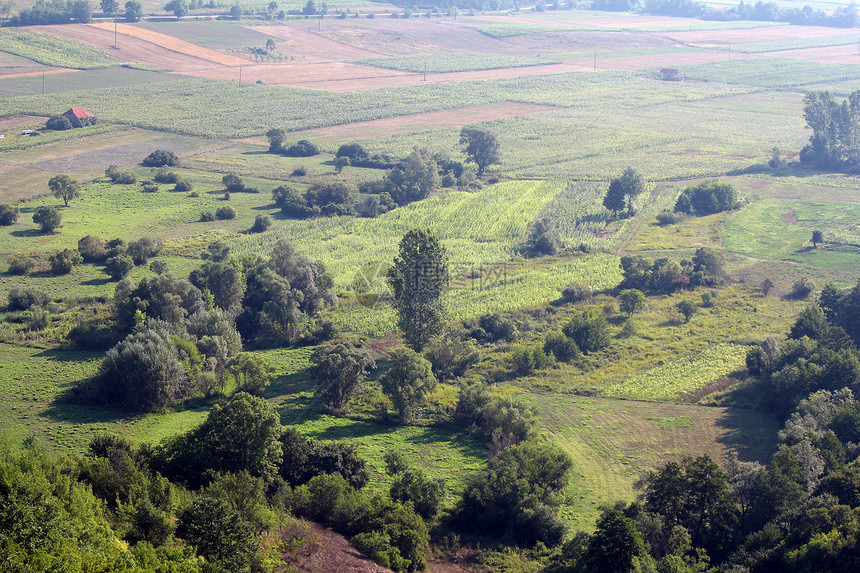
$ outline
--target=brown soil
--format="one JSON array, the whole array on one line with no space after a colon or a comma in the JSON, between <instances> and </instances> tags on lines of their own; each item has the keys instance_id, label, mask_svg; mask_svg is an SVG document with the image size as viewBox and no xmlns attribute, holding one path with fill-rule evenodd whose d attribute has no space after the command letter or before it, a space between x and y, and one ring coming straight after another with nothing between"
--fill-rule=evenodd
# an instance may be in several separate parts
<instances>
[{"instance_id":1,"label":"brown soil","mask_svg":"<svg viewBox=\"0 0 860 573\"><path fill-rule=\"evenodd\" d=\"M306 30L290 25L280 25L276 26L245 26L249 29L285 40L278 43L278 52L300 61L313 62L348 61L364 58L385 56L384 53L361 48L342 41L331 39L317 32Z\"/></svg>"},{"instance_id":2,"label":"brown soil","mask_svg":"<svg viewBox=\"0 0 860 573\"><path fill-rule=\"evenodd\" d=\"M782 220L790 225L794 225L798 224L798 220L796 215L793 210L790 209L782 214Z\"/></svg>"},{"instance_id":3,"label":"brown soil","mask_svg":"<svg viewBox=\"0 0 860 573\"><path fill-rule=\"evenodd\" d=\"M6 79L11 78L35 76L56 74L79 71L75 69L61 68L56 68L52 69L47 69L43 71L21 72L14 73L0 74L0 79Z\"/></svg>"},{"instance_id":4,"label":"brown soil","mask_svg":"<svg viewBox=\"0 0 860 573\"><path fill-rule=\"evenodd\" d=\"M236 66L246 64L247 60L202 47L177 38L150 30L125 24L95 23L88 26L111 32L115 30L121 35L139 39L181 54L191 56L211 62L228 66Z\"/></svg>"},{"instance_id":5,"label":"brown soil","mask_svg":"<svg viewBox=\"0 0 860 573\"><path fill-rule=\"evenodd\" d=\"M795 40L799 38L824 37L834 35L841 35L845 33L844 29L809 26L775 26L750 29L720 30L669 32L661 33L661 35L685 44L706 45L727 45L766 41Z\"/></svg>"},{"instance_id":6,"label":"brown soil","mask_svg":"<svg viewBox=\"0 0 860 573\"><path fill-rule=\"evenodd\" d=\"M266 64L242 66L242 81L254 82L259 81L269 84L342 93L356 91L421 84L425 83L469 81L562 73L577 71L586 71L589 67L567 64L557 64L515 68L435 74L427 74L426 79L423 74L380 69L368 66L338 62L312 64ZM234 69L220 67L185 71L184 74L201 77L236 80L239 73Z\"/></svg>"},{"instance_id":7,"label":"brown soil","mask_svg":"<svg viewBox=\"0 0 860 573\"><path fill-rule=\"evenodd\" d=\"M313 533L318 536L319 546L306 561L296 568L299 573L391 573L391 570L378 565L363 555L341 535L331 531L319 525L311 523L309 525ZM443 559L434 556L432 551L428 551L428 573L473 573L474 569L462 564L468 557L464 551L450 559Z\"/></svg>"},{"instance_id":8,"label":"brown soil","mask_svg":"<svg viewBox=\"0 0 860 573\"><path fill-rule=\"evenodd\" d=\"M707 63L718 61L726 61L730 55L723 51L714 51L712 52L695 52L661 53L602 58L598 52L597 57L597 67L601 69L636 70L654 67L671 67L676 68L683 65L689 65ZM566 63L587 67L594 67L593 55L591 58L585 57L581 59L570 60ZM733 53L730 59L735 60L748 59L762 56L758 55Z\"/></svg>"},{"instance_id":9,"label":"brown soil","mask_svg":"<svg viewBox=\"0 0 860 573\"><path fill-rule=\"evenodd\" d=\"M45 117L26 115L20 115L18 116L10 116L0 118L0 132L3 132L25 128L38 124L42 124L46 121Z\"/></svg>"},{"instance_id":10,"label":"brown soil","mask_svg":"<svg viewBox=\"0 0 860 573\"><path fill-rule=\"evenodd\" d=\"M424 131L442 127L459 126L485 121L510 118L552 111L557 108L551 106L505 102L498 104L461 108L451 110L399 116L397 117L346 124L311 130L295 132L290 135L295 139L309 139L323 143L345 141ZM249 138L241 140L251 143L269 145L264 138Z\"/></svg>"},{"instance_id":11,"label":"brown soil","mask_svg":"<svg viewBox=\"0 0 860 573\"><path fill-rule=\"evenodd\" d=\"M836 46L774 52L767 54L772 57L781 57L832 64L839 64L860 63L860 56L857 44L850 44L848 45Z\"/></svg>"},{"instance_id":12,"label":"brown soil","mask_svg":"<svg viewBox=\"0 0 860 573\"><path fill-rule=\"evenodd\" d=\"M91 25L66 24L62 25L39 26L27 29L84 43L103 49L123 60L148 64L148 65L180 71L188 71L216 66L220 66L209 59L187 54L155 44L150 41L127 35L120 35L117 41L118 48L114 48L115 37L112 29L106 29Z\"/></svg>"}]
</instances>

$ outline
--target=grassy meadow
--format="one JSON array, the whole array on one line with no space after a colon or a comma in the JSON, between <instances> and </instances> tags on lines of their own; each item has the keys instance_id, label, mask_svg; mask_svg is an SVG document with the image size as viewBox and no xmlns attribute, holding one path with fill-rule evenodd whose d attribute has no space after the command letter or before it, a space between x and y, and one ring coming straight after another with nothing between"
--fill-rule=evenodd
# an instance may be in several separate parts
<instances>
[{"instance_id":1,"label":"grassy meadow","mask_svg":"<svg viewBox=\"0 0 860 573\"><path fill-rule=\"evenodd\" d=\"M446 19L437 32L455 43L461 26L480 30L482 42L533 42L535 46L514 57L511 46L452 54L430 47L435 19L398 22L403 44L363 64L418 73L514 69L491 79L426 83L340 93L265 84L244 84L127 67L86 45L51 39L42 54L9 28L0 32L0 61L35 70L69 67L87 70L42 76L0 78L0 201L20 207L18 223L0 228L0 306L13 287L34 287L50 295L48 326L41 332L30 331L23 313L0 313L0 431L19 441L29 436L57 452L82 452L93 435L116 431L136 443L155 442L192 428L206 417L207 408L196 404L144 415L64 401L65 391L96 373L101 355L69 347L64 336L79 319L107 313L115 285L99 265L81 264L69 275L51 276L44 262L52 251L75 247L83 236L157 239L173 274L184 277L202 263L199 253L216 240L226 240L235 255L268 255L276 241L287 238L299 252L325 263L341 303L328 317L347 335L371 348L381 363L399 339L395 312L386 299L366 307L366 294L385 294L384 274L404 233L415 227L431 229L445 245L452 265L452 287L444 299L450 323L473 322L487 312L516 318L519 340L480 345L481 359L464 377L487 382L496 395L518 395L538 408L539 432L565 449L574 459L574 479L566 495L565 518L576 528L592 528L599 504L632 499L639 472L687 454L739 452L743 459L762 460L776 447L776 420L758 412L702 405L703 400L743 379L746 350L767 336L782 336L808 302L785 297L796 279L854 284L860 267L860 202L854 177L805 169L795 162L809 135L802 113L803 88L846 90L857 83L858 64L829 64L778 56L790 49L848 45L846 33L800 40L751 40L732 48L757 57L683 66L686 82L662 82L654 77L667 53L697 53L705 48L667 48L662 33L753 29L769 23L692 21L643 26L631 15L617 15L619 27L569 23L571 13L527 14L532 23L498 17ZM420 125L402 134L370 130L358 139L330 136L314 157L292 158L268 154L264 133L275 126L291 132L508 102L549 106L545 111L478 123L498 135L503 155L477 188L441 188L429 198L375 217L285 218L272 202L271 190L286 183L303 192L313 183L342 182L351 185L381 178L384 171L348 166L337 173L332 160L340 144L358 142L370 152L400 157L421 146L463 162L457 122ZM487 464L487 446L448 423L396 426L359 407L341 418L324 412L315 398L309 346L262 350L277 374L263 395L277 408L282 421L312 438L353 442L373 469L373 491L385 490L384 452L395 448L458 491L469 475ZM628 318L636 327L629 333L610 293L621 282L620 258L628 254L688 260L700 246L718 249L728 275L726 286L649 297L645 308ZM511 374L511 353L517 345L536 345L586 307L608 314L613 337L609 349L523 376ZM527 75L528 68L567 59L548 50L554 34L581 41L602 30L619 31L615 57L652 55L655 67ZM269 35L226 21L147 22L141 26L211 49L234 53L265 44ZM737 210L659 226L655 216L673 205L685 186L716 176L737 187L742 204ZM193 195L162 183L157 193L141 193L139 185L113 185L103 175L111 163L150 178L140 161L154 149L171 149L181 158L178 173L193 184ZM48 193L47 179L62 171L82 180L82 195L61 209L63 224L55 233L41 234L31 217L40 206L63 204ZM601 204L609 181L629 165L644 173L647 190L635 200L635 216L617 219ZM25 137L19 133L72 106L83 106L100 117L95 127ZM528 258L522 249L532 223L545 218L555 227L560 250L555 256ZM43 266L25 277L8 274L7 259L16 252L38 255ZM450 413L457 402L457 382L442 384L430 400L436 411ZM588 285L596 295L585 303L561 304L561 290L574 280ZM261 193L234 193L225 201L222 176L233 171ZM200 222L201 213L228 205L237 211L236 219ZM765 167L776 146L790 162L784 170ZM273 219L265 234L247 233L259 213ZM675 308L682 299L695 303L697 312L685 323ZM358 402L376 400L380 388L375 374ZM825 245L811 246L812 230L824 232ZM154 274L144 266L129 275L134 281ZM777 284L768 296L760 292L764 278ZM575 11L576 19L588 20L594 13ZM714 290L708 305L701 294Z\"/></svg>"}]
</instances>

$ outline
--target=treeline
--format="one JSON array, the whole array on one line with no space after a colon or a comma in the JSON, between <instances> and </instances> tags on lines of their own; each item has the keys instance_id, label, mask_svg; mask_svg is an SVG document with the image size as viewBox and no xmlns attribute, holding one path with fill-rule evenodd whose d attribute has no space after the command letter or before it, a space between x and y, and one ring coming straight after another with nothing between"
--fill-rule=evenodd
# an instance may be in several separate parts
<instances>
[{"instance_id":1,"label":"treeline","mask_svg":"<svg viewBox=\"0 0 860 573\"><path fill-rule=\"evenodd\" d=\"M89 0L38 0L31 9L22 10L16 15L9 18L6 25L13 26L65 24L73 21L77 23L87 23L91 21L92 10Z\"/></svg>"},{"instance_id":2,"label":"treeline","mask_svg":"<svg viewBox=\"0 0 860 573\"><path fill-rule=\"evenodd\" d=\"M859 25L856 3L852 2L829 13L814 9L808 5L801 8L782 7L773 2L746 2L740 1L736 7L722 8L708 5L698 0L614 0L607 0L596 3L601 10L616 11L640 11L648 14L696 18L707 20L727 21L742 20L784 22L799 25L809 25L850 28Z\"/></svg>"},{"instance_id":3,"label":"treeline","mask_svg":"<svg viewBox=\"0 0 860 573\"><path fill-rule=\"evenodd\" d=\"M804 116L808 126L812 131L809 144L801 150L800 161L822 168L830 168L854 171L860 167L860 110L860 90L854 92L846 99L838 102L830 92L808 91L804 99Z\"/></svg>"}]
</instances>

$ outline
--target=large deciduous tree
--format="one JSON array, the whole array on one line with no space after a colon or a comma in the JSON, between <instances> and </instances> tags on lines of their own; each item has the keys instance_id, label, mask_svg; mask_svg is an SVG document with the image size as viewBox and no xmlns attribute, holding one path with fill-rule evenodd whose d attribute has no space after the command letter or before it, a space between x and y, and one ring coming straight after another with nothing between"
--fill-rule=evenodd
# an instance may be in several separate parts
<instances>
[{"instance_id":1,"label":"large deciduous tree","mask_svg":"<svg viewBox=\"0 0 860 573\"><path fill-rule=\"evenodd\" d=\"M402 422L407 422L412 419L415 409L425 401L431 392L435 389L437 381L432 371L432 367L429 361L416 352L407 348L397 348L392 355L392 366L381 379L383 391L389 396L397 409Z\"/></svg>"},{"instance_id":2,"label":"large deciduous tree","mask_svg":"<svg viewBox=\"0 0 860 573\"><path fill-rule=\"evenodd\" d=\"M428 229L414 229L405 234L399 245L399 256L395 258L393 267L388 271L388 280L394 294L394 305L398 313L398 326L403 332L407 345L419 352L442 328L443 314L442 296L449 284L448 263L446 250L434 233Z\"/></svg>"},{"instance_id":3,"label":"large deciduous tree","mask_svg":"<svg viewBox=\"0 0 860 573\"><path fill-rule=\"evenodd\" d=\"M46 233L51 233L59 227L61 222L61 214L56 207L48 206L40 206L33 215L33 222L39 225L42 231Z\"/></svg>"},{"instance_id":4,"label":"large deciduous tree","mask_svg":"<svg viewBox=\"0 0 860 573\"><path fill-rule=\"evenodd\" d=\"M350 399L360 387L369 372L376 367L375 362L368 352L364 350L345 343L323 344L315 348L310 360L314 363L314 374L318 382L317 395L333 408L338 410L344 408Z\"/></svg>"},{"instance_id":5,"label":"large deciduous tree","mask_svg":"<svg viewBox=\"0 0 860 573\"><path fill-rule=\"evenodd\" d=\"M500 145L495 134L485 129L469 126L462 128L460 135L460 143L463 147L468 159L474 162L478 167L477 175L482 175L486 168L491 165L499 162L501 158Z\"/></svg>"},{"instance_id":6,"label":"large deciduous tree","mask_svg":"<svg viewBox=\"0 0 860 573\"><path fill-rule=\"evenodd\" d=\"M604 204L607 208L616 212L624 208L625 202L628 210L628 217L634 214L634 199L643 192L645 188L644 179L643 175L633 168L628 166L623 172L621 176L612 180L607 195L604 200Z\"/></svg>"},{"instance_id":7,"label":"large deciduous tree","mask_svg":"<svg viewBox=\"0 0 860 573\"><path fill-rule=\"evenodd\" d=\"M51 191L56 198L63 199L65 206L68 206L70 200L74 198L80 197L80 185L78 181L65 174L58 174L49 180L48 185Z\"/></svg>"}]
</instances>

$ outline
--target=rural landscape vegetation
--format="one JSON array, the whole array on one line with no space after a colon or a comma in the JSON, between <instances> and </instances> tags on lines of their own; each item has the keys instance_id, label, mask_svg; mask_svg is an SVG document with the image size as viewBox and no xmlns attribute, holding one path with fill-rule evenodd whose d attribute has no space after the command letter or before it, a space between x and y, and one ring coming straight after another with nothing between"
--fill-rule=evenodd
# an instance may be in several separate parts
<instances>
[{"instance_id":1,"label":"rural landscape vegetation","mask_svg":"<svg viewBox=\"0 0 860 573\"><path fill-rule=\"evenodd\" d=\"M129 0L0 0L0 408L0 569L11 572L241 572L336 571L539 572L848 571L860 569L860 54L857 5L842 1L700 2L689 0L358 2Z\"/></svg>"}]
</instances>

